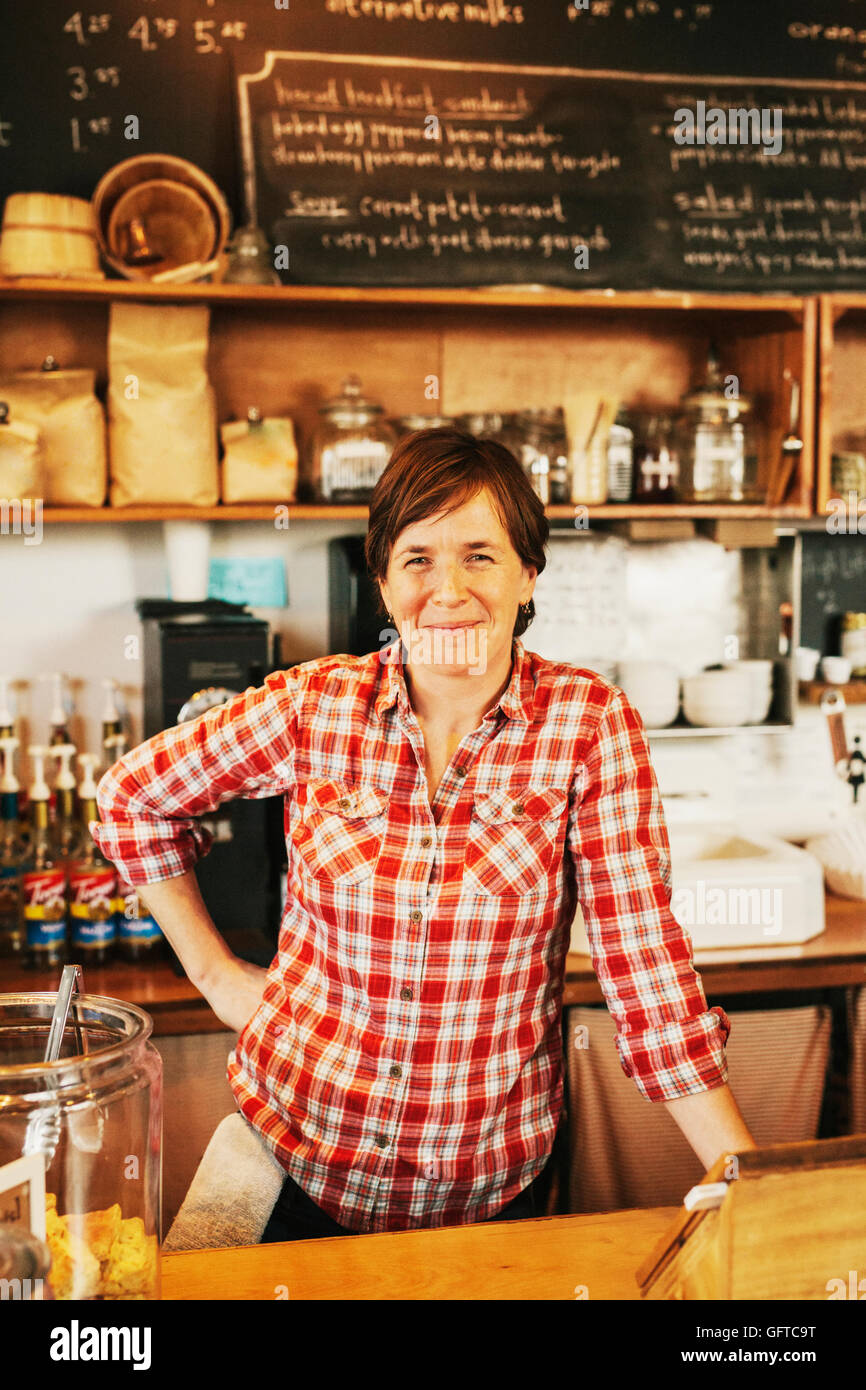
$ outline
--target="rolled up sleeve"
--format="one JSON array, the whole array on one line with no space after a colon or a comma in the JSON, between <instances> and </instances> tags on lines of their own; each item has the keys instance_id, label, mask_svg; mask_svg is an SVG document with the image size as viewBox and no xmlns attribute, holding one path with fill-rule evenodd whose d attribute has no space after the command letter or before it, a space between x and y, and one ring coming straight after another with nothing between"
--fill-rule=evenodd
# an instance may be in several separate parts
<instances>
[{"instance_id":1,"label":"rolled up sleeve","mask_svg":"<svg viewBox=\"0 0 866 1390\"><path fill-rule=\"evenodd\" d=\"M128 752L105 772L97 787L97 806L101 820L89 822L89 831L102 854L114 863L131 887L141 886L185 874L212 846L212 835L196 818L235 798L257 799L292 792L298 682L293 670L269 674L262 687L252 688L197 718L159 733Z\"/></svg>"},{"instance_id":2,"label":"rolled up sleeve","mask_svg":"<svg viewBox=\"0 0 866 1390\"><path fill-rule=\"evenodd\" d=\"M621 690L613 689L576 778L576 793L568 837L577 875L577 887L595 971L617 1030L616 1045L622 1068L648 1100L668 1101L727 1083L725 1047L731 1024L721 1007L708 1008L702 984L693 964L691 939L672 914L670 852L661 802L642 719Z\"/></svg>"}]
</instances>

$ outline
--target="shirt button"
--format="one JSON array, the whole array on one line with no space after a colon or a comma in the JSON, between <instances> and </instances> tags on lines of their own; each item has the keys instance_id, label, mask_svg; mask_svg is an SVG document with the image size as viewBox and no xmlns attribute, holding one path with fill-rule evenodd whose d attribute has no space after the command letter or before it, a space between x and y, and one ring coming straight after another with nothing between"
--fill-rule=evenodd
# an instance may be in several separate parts
<instances>
[{"instance_id":1,"label":"shirt button","mask_svg":"<svg viewBox=\"0 0 866 1390\"><path fill-rule=\"evenodd\" d=\"M512 808L512 812L515 816L519 816L524 814L525 806L521 803L518 802L513 804Z\"/></svg>"},{"instance_id":2,"label":"shirt button","mask_svg":"<svg viewBox=\"0 0 866 1390\"><path fill-rule=\"evenodd\" d=\"M415 923L419 922L423 920L423 914L418 910L414 910L410 915L410 920Z\"/></svg>"},{"instance_id":3,"label":"shirt button","mask_svg":"<svg viewBox=\"0 0 866 1390\"><path fill-rule=\"evenodd\" d=\"M467 771L466 767L462 765L458 765L454 770L456 775L461 778L467 775Z\"/></svg>"},{"instance_id":4,"label":"shirt button","mask_svg":"<svg viewBox=\"0 0 866 1390\"><path fill-rule=\"evenodd\" d=\"M391 1077L396 1079L402 1077L402 1067L398 1064L393 1064L389 1070L389 1074Z\"/></svg>"},{"instance_id":5,"label":"shirt button","mask_svg":"<svg viewBox=\"0 0 866 1390\"><path fill-rule=\"evenodd\" d=\"M430 846L432 842L431 836L426 836L421 839L420 844L422 848L426 848Z\"/></svg>"},{"instance_id":6,"label":"shirt button","mask_svg":"<svg viewBox=\"0 0 866 1390\"><path fill-rule=\"evenodd\" d=\"M391 1140L386 1136L381 1134L377 1136L375 1141L377 1146L381 1148L385 1148L389 1146Z\"/></svg>"},{"instance_id":7,"label":"shirt button","mask_svg":"<svg viewBox=\"0 0 866 1390\"><path fill-rule=\"evenodd\" d=\"M349 808L350 804L351 804L348 798L341 798L337 804L339 808L344 810Z\"/></svg>"},{"instance_id":8,"label":"shirt button","mask_svg":"<svg viewBox=\"0 0 866 1390\"><path fill-rule=\"evenodd\" d=\"M413 990L409 987L403 987L400 992L400 996L401 1000L406 1001L413 999Z\"/></svg>"}]
</instances>

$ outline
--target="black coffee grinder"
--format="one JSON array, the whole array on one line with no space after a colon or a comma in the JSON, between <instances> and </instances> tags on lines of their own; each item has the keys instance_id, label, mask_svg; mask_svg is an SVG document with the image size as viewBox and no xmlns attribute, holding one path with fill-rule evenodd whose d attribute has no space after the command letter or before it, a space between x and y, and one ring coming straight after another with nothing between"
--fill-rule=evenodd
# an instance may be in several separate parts
<instances>
[{"instance_id":1,"label":"black coffee grinder","mask_svg":"<svg viewBox=\"0 0 866 1390\"><path fill-rule=\"evenodd\" d=\"M199 602L174 602L162 599L142 599L136 605L143 627L144 689L144 733L145 739L232 696L263 683L265 675L280 668L279 634L271 636L267 622L253 616L245 606L210 599ZM226 802L200 821L214 836L212 848L195 866L202 897L215 925L236 955L261 966L269 965L276 951L281 905L281 878L286 863L282 796L253 800L238 799ZM184 972L172 952L176 971Z\"/></svg>"}]
</instances>

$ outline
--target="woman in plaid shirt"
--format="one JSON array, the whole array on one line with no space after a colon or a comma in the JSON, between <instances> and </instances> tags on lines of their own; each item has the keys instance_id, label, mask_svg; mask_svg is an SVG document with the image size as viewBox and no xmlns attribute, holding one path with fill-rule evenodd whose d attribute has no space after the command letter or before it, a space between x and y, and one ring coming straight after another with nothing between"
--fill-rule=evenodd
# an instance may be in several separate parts
<instances>
[{"instance_id":1,"label":"woman in plaid shirt","mask_svg":"<svg viewBox=\"0 0 866 1390\"><path fill-rule=\"evenodd\" d=\"M287 1170L285 1187L263 1239L412 1229L532 1214L563 1109L561 1018L564 964L578 900L607 1005L616 1022L620 1064L646 1098L665 1104L706 1167L722 1154L755 1147L727 1084L725 1045L730 1025L722 1008L708 1009L687 936L671 913L669 844L643 724L622 691L591 671L536 656L519 641L533 617L533 590L549 533L543 507L514 456L504 447L445 428L408 434L397 446L372 498L365 554L393 624L384 649L362 657L334 655L296 665L190 722L157 734L116 763L101 780L95 841L143 896L194 982L222 1021L241 1032L227 1071L239 1109ZM197 818L229 798L284 795L289 887L277 954L267 971L233 957L202 903L193 867L210 842Z\"/></svg>"}]
</instances>

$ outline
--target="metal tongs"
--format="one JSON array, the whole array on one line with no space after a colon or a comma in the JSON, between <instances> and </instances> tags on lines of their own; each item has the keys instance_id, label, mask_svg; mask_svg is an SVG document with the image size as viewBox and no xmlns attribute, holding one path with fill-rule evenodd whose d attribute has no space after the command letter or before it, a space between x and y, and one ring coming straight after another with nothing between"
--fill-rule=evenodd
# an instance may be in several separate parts
<instances>
[{"instance_id":1,"label":"metal tongs","mask_svg":"<svg viewBox=\"0 0 866 1390\"><path fill-rule=\"evenodd\" d=\"M43 1061L46 1065L59 1059L74 994L83 995L83 971L79 964L64 965L50 1025ZM25 1156L38 1153L44 1154L46 1170L52 1162L59 1142L61 1127L61 1115L59 1105L55 1102L33 1111L28 1121L22 1152ZM88 1152L98 1152L102 1142L102 1115L97 1113L94 1126L93 1118L83 1115L70 1117L70 1133L76 1147ZM76 1003L72 1024L78 1055L88 1055L86 1029L82 1028Z\"/></svg>"},{"instance_id":2,"label":"metal tongs","mask_svg":"<svg viewBox=\"0 0 866 1390\"><path fill-rule=\"evenodd\" d=\"M55 1061L59 1058L71 1005L73 993L83 995L83 973L81 965L71 964L64 966L50 1027L43 1061L47 1063ZM81 1029L76 1009L73 1019L73 1026L78 1054L83 1055L87 1053L86 1031Z\"/></svg>"}]
</instances>

